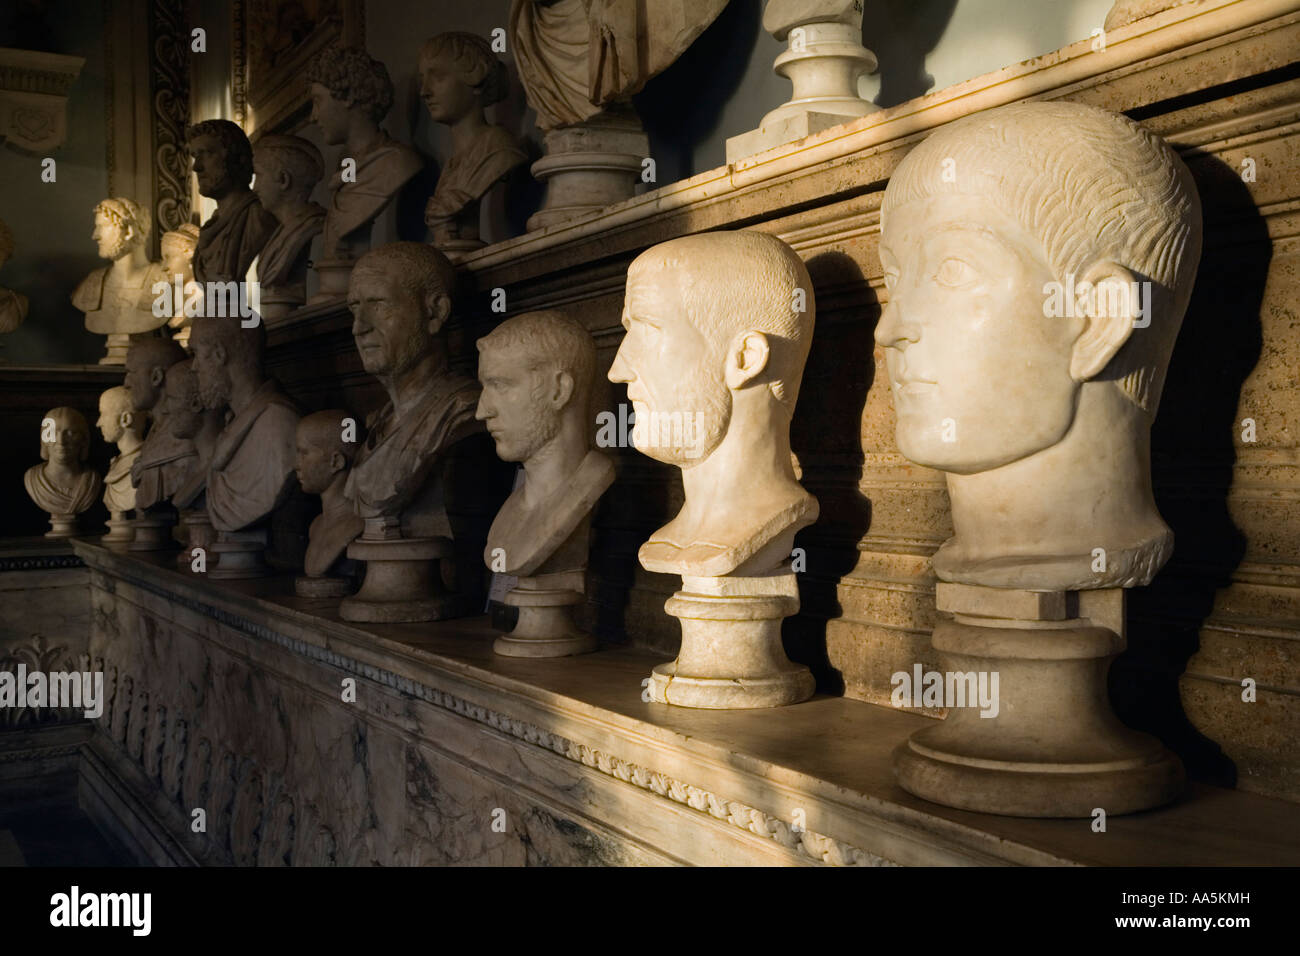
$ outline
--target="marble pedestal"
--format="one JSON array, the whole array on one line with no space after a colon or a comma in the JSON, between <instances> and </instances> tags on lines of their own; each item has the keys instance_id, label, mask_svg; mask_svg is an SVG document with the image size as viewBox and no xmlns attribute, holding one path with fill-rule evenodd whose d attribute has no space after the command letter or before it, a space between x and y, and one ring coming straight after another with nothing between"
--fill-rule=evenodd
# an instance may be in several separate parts
<instances>
[{"instance_id":1,"label":"marble pedestal","mask_svg":"<svg viewBox=\"0 0 1300 956\"><path fill-rule=\"evenodd\" d=\"M585 600L585 573L582 569L518 578L517 585L506 594L503 603L519 608L517 624L511 632L498 637L493 644L494 653L502 656L536 658L563 657L595 651L597 644L595 637L580 631L573 621L571 609Z\"/></svg>"},{"instance_id":2,"label":"marble pedestal","mask_svg":"<svg viewBox=\"0 0 1300 956\"><path fill-rule=\"evenodd\" d=\"M127 352L130 342L130 333L109 333L106 338L106 353L97 362L101 365L125 365Z\"/></svg>"},{"instance_id":3,"label":"marble pedestal","mask_svg":"<svg viewBox=\"0 0 1300 956\"><path fill-rule=\"evenodd\" d=\"M302 299L295 295L277 295L263 291L261 295L259 313L264 320L275 320L287 316L303 304Z\"/></svg>"},{"instance_id":4,"label":"marble pedestal","mask_svg":"<svg viewBox=\"0 0 1300 956\"><path fill-rule=\"evenodd\" d=\"M944 721L916 733L894 751L894 771L900 785L913 794L942 805L1002 815L1038 817L1090 817L1097 807L1112 815L1148 809L1173 801L1183 789L1184 775L1180 761L1153 737L1127 729L1114 715L1108 701L1106 678L1110 663L1124 648L1124 591L1030 592L940 583L937 590L937 607L955 617L936 626L932 641L944 673L999 673L997 715L985 718L978 707L953 707Z\"/></svg>"},{"instance_id":5,"label":"marble pedestal","mask_svg":"<svg viewBox=\"0 0 1300 956\"><path fill-rule=\"evenodd\" d=\"M352 269L356 262L355 258L336 258L313 261L312 266L318 277L318 291L309 299L308 304L313 305L324 302L345 299L348 291Z\"/></svg>"},{"instance_id":6,"label":"marble pedestal","mask_svg":"<svg viewBox=\"0 0 1300 956\"><path fill-rule=\"evenodd\" d=\"M171 532L177 521L177 513L168 504L141 511L137 510L136 517L131 522L133 537L128 546L129 551L159 551L170 550L178 546Z\"/></svg>"},{"instance_id":7,"label":"marble pedestal","mask_svg":"<svg viewBox=\"0 0 1300 956\"><path fill-rule=\"evenodd\" d=\"M453 555L451 540L443 537L372 539L363 537L355 540L348 546L347 555L350 559L366 562L365 577L356 595L344 598L338 610L342 619L355 622L394 623L432 621L455 616L462 610L458 596L447 591L442 582L440 561Z\"/></svg>"},{"instance_id":8,"label":"marble pedestal","mask_svg":"<svg viewBox=\"0 0 1300 956\"><path fill-rule=\"evenodd\" d=\"M584 123L549 131L544 138L545 155L531 166L532 175L545 184L546 192L542 207L525 223L528 231L538 230L600 210L607 206L633 197L644 159L649 153L648 138L635 114L631 110L599 115Z\"/></svg>"},{"instance_id":9,"label":"marble pedestal","mask_svg":"<svg viewBox=\"0 0 1300 956\"><path fill-rule=\"evenodd\" d=\"M354 591L354 583L350 579L339 577L326 576L314 577L303 575L295 578L294 587L295 594L300 597L319 598L345 597Z\"/></svg>"},{"instance_id":10,"label":"marble pedestal","mask_svg":"<svg viewBox=\"0 0 1300 956\"><path fill-rule=\"evenodd\" d=\"M125 550L127 545L133 540L134 534L131 521L125 516L125 512L110 512L110 517L106 523L107 533L101 537L101 542L106 546L114 550Z\"/></svg>"},{"instance_id":11,"label":"marble pedestal","mask_svg":"<svg viewBox=\"0 0 1300 956\"><path fill-rule=\"evenodd\" d=\"M758 129L728 139L726 143L726 161L732 163L751 155L808 136L861 117L880 109L858 95L857 83L860 76L874 72L877 66L875 55L861 45L861 12L856 23L808 23L791 29L788 38L788 48L776 58L773 69L776 73L791 80L793 87L793 99L764 116Z\"/></svg>"},{"instance_id":12,"label":"marble pedestal","mask_svg":"<svg viewBox=\"0 0 1300 956\"><path fill-rule=\"evenodd\" d=\"M78 533L78 516L74 514L57 514L49 513L51 529L43 535L48 538L59 538L72 537Z\"/></svg>"},{"instance_id":13,"label":"marble pedestal","mask_svg":"<svg viewBox=\"0 0 1300 956\"><path fill-rule=\"evenodd\" d=\"M208 551L209 559L207 573L211 579L240 579L261 577L269 573L270 569L265 561L265 553L269 540L269 533L266 527L236 531L216 531L215 537Z\"/></svg>"},{"instance_id":14,"label":"marble pedestal","mask_svg":"<svg viewBox=\"0 0 1300 956\"><path fill-rule=\"evenodd\" d=\"M815 679L807 667L788 661L781 640L781 620L797 612L800 605L795 574L788 566L769 575L746 577L682 577L683 587L665 604L665 611L681 621L682 639L677 660L654 667L648 684L651 701L707 709L743 709L781 706L807 700L815 691Z\"/></svg>"},{"instance_id":15,"label":"marble pedestal","mask_svg":"<svg viewBox=\"0 0 1300 956\"><path fill-rule=\"evenodd\" d=\"M186 570L191 569L194 558L194 549L201 548L205 552L211 552L216 532L212 526L206 509L189 509L181 511L179 521L185 545L178 554L176 558L177 565Z\"/></svg>"}]
</instances>

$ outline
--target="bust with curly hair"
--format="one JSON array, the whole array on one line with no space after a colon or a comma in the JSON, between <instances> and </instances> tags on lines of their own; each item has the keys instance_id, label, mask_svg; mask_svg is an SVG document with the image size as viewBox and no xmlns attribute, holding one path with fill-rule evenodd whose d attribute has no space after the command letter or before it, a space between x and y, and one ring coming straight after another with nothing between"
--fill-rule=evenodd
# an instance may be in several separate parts
<instances>
[{"instance_id":1,"label":"bust with curly hair","mask_svg":"<svg viewBox=\"0 0 1300 956\"><path fill-rule=\"evenodd\" d=\"M306 75L312 102L311 120L318 126L326 143L344 148L331 182L324 229L322 258L333 260L352 260L369 249L373 222L405 184L423 168L423 160L412 148L393 139L379 126L393 104L393 86L385 65L358 48L327 47L309 64Z\"/></svg>"},{"instance_id":2,"label":"bust with curly hair","mask_svg":"<svg viewBox=\"0 0 1300 956\"><path fill-rule=\"evenodd\" d=\"M508 77L505 67L495 56L488 41L476 34L448 31L424 42L420 54L421 97L433 119L449 127L453 153L442 169L435 192L426 206L426 222L432 232L433 245L450 254L482 246L479 236L479 206L484 195L528 158L516 138L501 126L486 123L484 108L502 100L508 92Z\"/></svg>"}]
</instances>

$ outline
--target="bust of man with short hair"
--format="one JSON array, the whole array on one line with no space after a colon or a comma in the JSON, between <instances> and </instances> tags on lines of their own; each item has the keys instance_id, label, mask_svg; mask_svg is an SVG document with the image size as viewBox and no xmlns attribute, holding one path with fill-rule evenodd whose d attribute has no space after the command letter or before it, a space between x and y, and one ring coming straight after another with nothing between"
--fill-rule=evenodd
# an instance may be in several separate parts
<instances>
[{"instance_id":1,"label":"bust of man with short hair","mask_svg":"<svg viewBox=\"0 0 1300 956\"><path fill-rule=\"evenodd\" d=\"M299 415L297 407L262 370L266 327L260 322L246 329L237 318L200 316L194 322L191 344L194 352L193 365L204 406L209 409L228 409L226 424L216 440L208 470L207 504L213 527L220 532L240 531L261 523L293 490L295 438Z\"/></svg>"},{"instance_id":2,"label":"bust of man with short hair","mask_svg":"<svg viewBox=\"0 0 1300 956\"><path fill-rule=\"evenodd\" d=\"M1147 584L1170 556L1173 535L1156 510L1151 487L1149 437L1166 370L1194 281L1201 243L1199 198L1189 173L1168 147L1128 118L1081 104L1033 102L1002 107L941 128L908 154L889 183L882 205L881 259L890 296L874 336L886 355L897 416L897 446L908 459L946 472L955 533L932 560L939 579L973 585L1040 590L1116 588ZM940 176L946 163L957 175Z\"/></svg>"},{"instance_id":3,"label":"bust of man with short hair","mask_svg":"<svg viewBox=\"0 0 1300 956\"><path fill-rule=\"evenodd\" d=\"M523 576L586 568L587 531L591 509L614 479L614 467L606 456L592 449L590 402L595 365L595 348L589 333L573 319L559 311L530 312L507 320L479 341L479 379L483 389L475 417L485 422L501 460L522 463L525 476L496 515L488 537L484 561L492 568L494 554L504 554L503 572Z\"/></svg>"},{"instance_id":4,"label":"bust of man with short hair","mask_svg":"<svg viewBox=\"0 0 1300 956\"><path fill-rule=\"evenodd\" d=\"M362 518L400 519L404 537L450 536L437 467L446 448L481 429L474 417L480 389L474 380L451 371L442 328L451 313L455 274L445 255L422 243L400 242L383 246L361 257L352 272L348 301L353 317L352 331L364 369L378 378L390 400L368 420L368 433L347 481L347 496L355 501Z\"/></svg>"},{"instance_id":5,"label":"bust of man with short hair","mask_svg":"<svg viewBox=\"0 0 1300 956\"><path fill-rule=\"evenodd\" d=\"M46 533L46 537L67 537L76 533L77 516L92 506L99 497L102 483L97 472L87 467L90 433L84 417L72 407L57 407L46 413L42 420L41 449L42 463L29 468L24 475L24 486L31 500L51 516L51 530Z\"/></svg>"},{"instance_id":6,"label":"bust of man with short hair","mask_svg":"<svg viewBox=\"0 0 1300 956\"><path fill-rule=\"evenodd\" d=\"M253 152L247 137L237 124L227 120L216 119L203 121L187 128L186 143L200 194L217 202L217 210L202 226L193 258L193 274L198 283L244 281L252 263L276 228L276 221L260 204L249 185L253 177Z\"/></svg>"},{"instance_id":7,"label":"bust of man with short hair","mask_svg":"<svg viewBox=\"0 0 1300 956\"><path fill-rule=\"evenodd\" d=\"M613 382L625 382L636 417L632 440L639 452L681 468L685 501L679 514L641 546L638 559L648 571L696 576L751 575L770 572L791 556L794 534L817 519L818 501L799 485L793 467L788 433L813 332L815 309L811 282L803 262L783 241L763 233L742 231L701 234L668 241L643 252L629 267L622 324L627 331L608 375Z\"/></svg>"},{"instance_id":8,"label":"bust of man with short hair","mask_svg":"<svg viewBox=\"0 0 1300 956\"><path fill-rule=\"evenodd\" d=\"M310 200L311 193L324 174L323 160L318 149L308 141L296 136L268 135L260 138L254 149L254 191L263 207L276 219L278 226L261 250L257 265L264 316L274 318L305 301L305 283L308 257L312 240L321 230L325 215L324 208Z\"/></svg>"},{"instance_id":9,"label":"bust of man with short hair","mask_svg":"<svg viewBox=\"0 0 1300 956\"><path fill-rule=\"evenodd\" d=\"M166 425L163 400L167 374L170 368L186 359L184 351L172 340L154 337L138 337L132 340L127 354L125 383L135 409L142 419L147 415L152 423L138 456L130 467L131 479L136 488L136 508L144 510L166 502L175 490L187 468L185 459L193 454L192 448L176 440Z\"/></svg>"},{"instance_id":10,"label":"bust of man with short hair","mask_svg":"<svg viewBox=\"0 0 1300 956\"><path fill-rule=\"evenodd\" d=\"M152 221L147 207L121 197L103 200L94 208L94 238L101 258L111 260L111 265L94 270L78 286L71 296L73 305L85 314L85 325L88 331L109 336L108 351L100 364L121 364L125 359L129 335L151 331L165 324L170 316L153 308L155 283L164 279L160 264L148 261L146 249Z\"/></svg>"},{"instance_id":11,"label":"bust of man with short hair","mask_svg":"<svg viewBox=\"0 0 1300 956\"><path fill-rule=\"evenodd\" d=\"M124 386L116 386L103 391L99 400L99 418L97 424L105 441L118 447L118 454L113 458L104 479L105 489L104 502L110 513L110 529L123 520L123 514L136 508L136 491L131 481L131 466L140 454L143 442L143 416L135 411L129 389Z\"/></svg>"},{"instance_id":12,"label":"bust of man with short hair","mask_svg":"<svg viewBox=\"0 0 1300 956\"><path fill-rule=\"evenodd\" d=\"M348 440L350 414L340 409L330 409L305 416L298 424L296 444L296 474L304 493L321 496L322 512L312 521L309 531L309 541L304 561L304 571L307 578L326 579L344 557L347 546L363 531L363 522L344 492L349 470L359 444L355 439L356 426L354 420L350 427L352 438ZM299 594L310 596L312 587L298 585ZM321 593L317 587L318 596L343 593L350 589Z\"/></svg>"}]
</instances>

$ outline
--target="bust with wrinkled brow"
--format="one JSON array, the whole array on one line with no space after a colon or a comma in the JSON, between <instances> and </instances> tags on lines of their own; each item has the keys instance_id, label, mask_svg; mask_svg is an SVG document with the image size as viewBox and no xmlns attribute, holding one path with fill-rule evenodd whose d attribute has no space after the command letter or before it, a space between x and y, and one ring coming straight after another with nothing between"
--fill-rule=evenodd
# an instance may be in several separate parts
<instances>
[{"instance_id":1,"label":"bust with wrinkled brow","mask_svg":"<svg viewBox=\"0 0 1300 956\"><path fill-rule=\"evenodd\" d=\"M996 587L1055 591L1147 585L1172 552L1172 533L1156 510L1151 486L1149 440L1167 366L1194 280L1201 244L1200 203L1188 170L1167 145L1125 116L1078 104L1032 102L991 110L942 128L908 154L889 183L882 205L881 259L890 299L874 335L885 354L897 417L897 444L904 457L946 472L955 533L933 557L940 580Z\"/></svg>"},{"instance_id":2,"label":"bust with wrinkled brow","mask_svg":"<svg viewBox=\"0 0 1300 956\"><path fill-rule=\"evenodd\" d=\"M770 572L790 556L795 534L818 518L818 504L795 477L789 438L790 425L813 332L815 308L811 281L802 260L783 241L760 232L736 231L683 237L650 248L629 267L623 322L626 334L608 375L613 382L625 382L635 415L632 442L641 453L681 468L685 499L681 512L640 547L639 562L649 571L695 576L754 575Z\"/></svg>"}]
</instances>

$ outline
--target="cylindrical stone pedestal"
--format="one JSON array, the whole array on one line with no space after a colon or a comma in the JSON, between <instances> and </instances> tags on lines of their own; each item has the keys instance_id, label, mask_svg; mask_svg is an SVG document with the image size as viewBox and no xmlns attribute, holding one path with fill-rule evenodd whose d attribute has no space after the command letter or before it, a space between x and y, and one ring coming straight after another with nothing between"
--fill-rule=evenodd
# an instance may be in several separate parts
<instances>
[{"instance_id":1,"label":"cylindrical stone pedestal","mask_svg":"<svg viewBox=\"0 0 1300 956\"><path fill-rule=\"evenodd\" d=\"M745 709L781 706L807 700L815 691L815 679L807 667L788 661L781 640L781 621L800 609L795 574L788 567L771 575L747 577L683 577L683 587L665 604L665 611L681 621L682 639L677 660L654 667L649 683L650 700L681 706L712 709Z\"/></svg>"},{"instance_id":2,"label":"cylindrical stone pedestal","mask_svg":"<svg viewBox=\"0 0 1300 956\"><path fill-rule=\"evenodd\" d=\"M206 509L189 509L181 512L179 522L185 544L176 557L177 566L185 570L190 570L193 565L195 548L201 548L205 553L211 552L216 533L212 526Z\"/></svg>"},{"instance_id":3,"label":"cylindrical stone pedestal","mask_svg":"<svg viewBox=\"0 0 1300 956\"><path fill-rule=\"evenodd\" d=\"M309 299L309 304L316 304L326 301L342 299L346 297L349 285L351 273L356 260L352 258L314 260L312 267L318 278L318 292Z\"/></svg>"},{"instance_id":4,"label":"cylindrical stone pedestal","mask_svg":"<svg viewBox=\"0 0 1300 956\"><path fill-rule=\"evenodd\" d=\"M265 561L265 552L270 537L266 528L238 531L217 531L208 553L208 576L213 579L244 579L264 576L271 572Z\"/></svg>"},{"instance_id":5,"label":"cylindrical stone pedestal","mask_svg":"<svg viewBox=\"0 0 1300 956\"><path fill-rule=\"evenodd\" d=\"M635 114L630 111L600 114L583 123L550 131L544 135L545 155L531 166L532 176L545 183L546 193L542 206L526 223L527 231L534 231L588 214L633 197L642 171L642 162L649 153L648 138Z\"/></svg>"},{"instance_id":6,"label":"cylindrical stone pedestal","mask_svg":"<svg viewBox=\"0 0 1300 956\"><path fill-rule=\"evenodd\" d=\"M354 560L366 562L365 576L357 594L344 599L340 606L340 616L345 620L356 622L395 623L433 621L453 616L458 606L457 596L447 592L442 583L439 560L452 556L452 542L442 537L374 539L355 539L348 547L347 556Z\"/></svg>"},{"instance_id":7,"label":"cylindrical stone pedestal","mask_svg":"<svg viewBox=\"0 0 1300 956\"><path fill-rule=\"evenodd\" d=\"M76 535L78 531L78 516L74 514L54 514L49 514L51 529L45 533L45 537L56 538L70 537Z\"/></svg>"},{"instance_id":8,"label":"cylindrical stone pedestal","mask_svg":"<svg viewBox=\"0 0 1300 956\"><path fill-rule=\"evenodd\" d=\"M111 365L125 365L126 357L130 342L130 333L109 333L106 338L106 354L98 360L98 364Z\"/></svg>"},{"instance_id":9,"label":"cylindrical stone pedestal","mask_svg":"<svg viewBox=\"0 0 1300 956\"><path fill-rule=\"evenodd\" d=\"M168 505L153 508L143 511L137 511L137 515L131 522L133 537L128 546L129 551L165 551L177 547L177 543L172 534L172 530L177 522L176 511Z\"/></svg>"},{"instance_id":10,"label":"cylindrical stone pedestal","mask_svg":"<svg viewBox=\"0 0 1300 956\"><path fill-rule=\"evenodd\" d=\"M295 594L300 597L315 598L325 598L344 597L352 593L354 589L354 583L350 579L330 576L312 577L304 575L295 578L294 585Z\"/></svg>"},{"instance_id":11,"label":"cylindrical stone pedestal","mask_svg":"<svg viewBox=\"0 0 1300 956\"><path fill-rule=\"evenodd\" d=\"M101 537L101 543L113 550L126 550L128 545L133 539L134 535L131 521L125 516L125 512L110 512L110 517L106 523L107 533Z\"/></svg>"},{"instance_id":12,"label":"cylindrical stone pedestal","mask_svg":"<svg viewBox=\"0 0 1300 956\"><path fill-rule=\"evenodd\" d=\"M542 658L563 657L595 651L597 642L594 637L579 630L573 622L571 608L585 601L585 573L581 570L519 577L515 587L506 594L503 603L519 608L517 624L510 633L498 637L492 646L496 654L513 657Z\"/></svg>"},{"instance_id":13,"label":"cylindrical stone pedestal","mask_svg":"<svg viewBox=\"0 0 1300 956\"><path fill-rule=\"evenodd\" d=\"M997 702L984 717L979 705L951 706L947 719L916 733L894 752L894 770L901 787L916 795L942 805L996 814L1036 817L1090 817L1098 807L1111 815L1143 810L1175 800L1185 783L1181 762L1153 737L1130 730L1118 721L1109 705L1106 678L1110 663L1124 649L1122 589L1090 592L1026 592L940 584L939 609L957 612L954 620L939 623L932 640L945 675L997 675Z\"/></svg>"}]
</instances>

